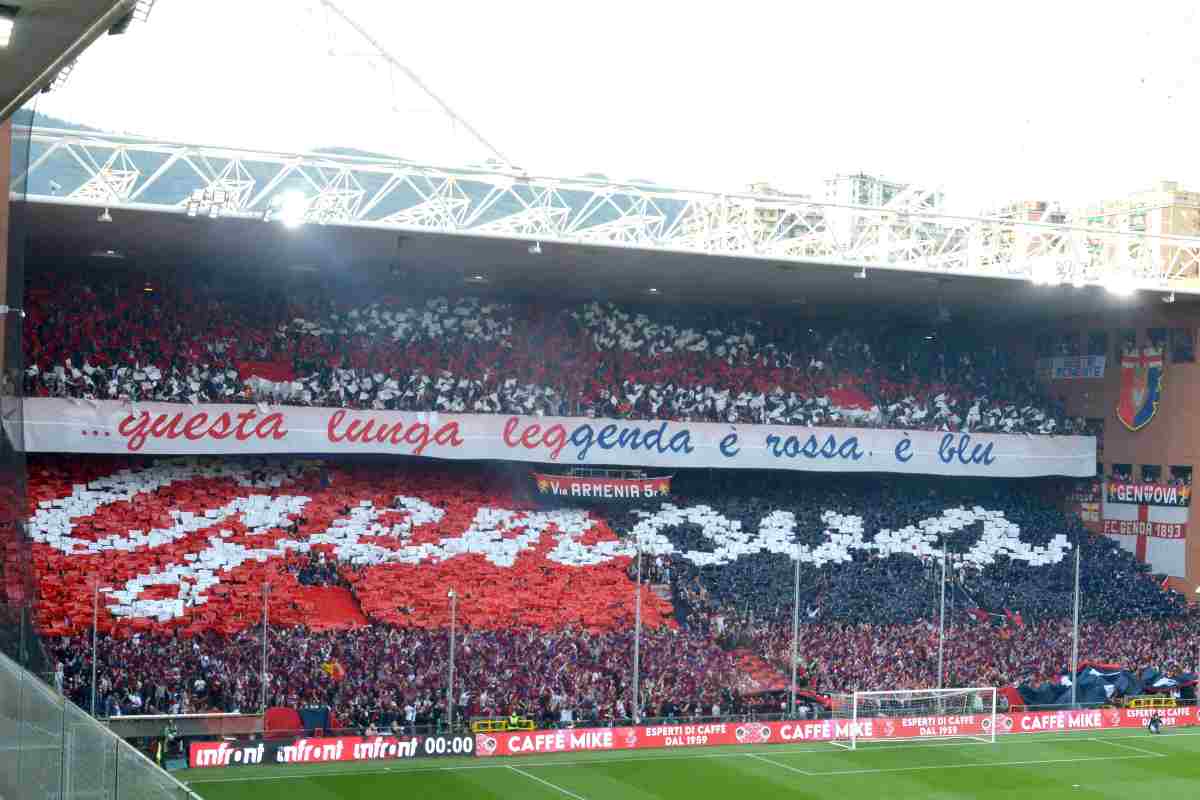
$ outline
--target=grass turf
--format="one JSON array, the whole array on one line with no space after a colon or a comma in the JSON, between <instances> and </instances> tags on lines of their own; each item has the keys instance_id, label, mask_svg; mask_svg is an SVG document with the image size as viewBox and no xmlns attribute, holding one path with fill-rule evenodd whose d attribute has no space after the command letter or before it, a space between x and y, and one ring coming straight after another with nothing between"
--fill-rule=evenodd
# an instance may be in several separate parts
<instances>
[{"instance_id":1,"label":"grass turf","mask_svg":"<svg viewBox=\"0 0 1200 800\"><path fill-rule=\"evenodd\" d=\"M178 771L175 775L205 800L261 800L278 797L293 800L375 797L447 798L557 800L643 800L747 800L772 797L842 800L886 800L897 798L1008 800L1015 798L1152 798L1156 800L1194 800L1200 793L1200 728L1174 730L1159 736L1133 731L1007 736L992 744L959 741L863 744L855 752L818 744L662 750L483 759L449 759Z\"/></svg>"}]
</instances>

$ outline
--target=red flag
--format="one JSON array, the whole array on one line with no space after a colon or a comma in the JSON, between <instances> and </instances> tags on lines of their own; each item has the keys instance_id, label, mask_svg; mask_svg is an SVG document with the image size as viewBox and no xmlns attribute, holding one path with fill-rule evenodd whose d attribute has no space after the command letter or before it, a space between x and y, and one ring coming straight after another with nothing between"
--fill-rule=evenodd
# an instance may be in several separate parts
<instances>
[{"instance_id":1,"label":"red flag","mask_svg":"<svg viewBox=\"0 0 1200 800\"><path fill-rule=\"evenodd\" d=\"M1162 590L1166 591L1170 589L1170 576L1165 576L1162 582L1160 585Z\"/></svg>"}]
</instances>

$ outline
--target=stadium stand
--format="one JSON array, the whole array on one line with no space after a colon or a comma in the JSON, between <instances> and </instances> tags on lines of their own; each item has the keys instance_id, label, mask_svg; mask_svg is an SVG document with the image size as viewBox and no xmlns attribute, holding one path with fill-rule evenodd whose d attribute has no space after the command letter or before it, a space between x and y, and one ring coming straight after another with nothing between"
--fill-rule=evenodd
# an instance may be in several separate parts
<instances>
[{"instance_id":1,"label":"stadium stand","mask_svg":"<svg viewBox=\"0 0 1200 800\"><path fill-rule=\"evenodd\" d=\"M862 427L1047 434L1083 431L1083 421L1066 418L1059 403L1042 393L1032 375L1011 368L1000 351L960 334L933 341L921 334L796 326L794 320L763 315L757 320L716 312L641 310L594 303L569 310L492 302L471 298L333 300L325 293L232 295L192 286L160 286L117 280L100 288L65 276L53 286L31 289L25 326L29 355L25 384L28 395L198 403L252 400L280 404L379 409Z\"/></svg>"},{"instance_id":2,"label":"stadium stand","mask_svg":"<svg viewBox=\"0 0 1200 800\"><path fill-rule=\"evenodd\" d=\"M951 575L947 660L950 685L1032 685L1057 678L1069 660L1072 547L1081 546L1086 597L1081 657L1180 676L1192 619L1180 594L1163 590L1129 553L1085 531L1022 483L866 478L741 475L681 475L672 502L582 509L534 506L496 475L476 465L241 460L35 459L30 468L31 526L39 585L38 619L69 694L81 701L90 694L88 644L93 586L101 586L100 692L103 713L256 709L260 695L261 586L270 582L270 704L295 708L321 703L341 725L405 726L410 704L421 725L439 721L448 648L448 588L458 591L460 714L503 715L515 707L544 723L627 718L632 654L634 540L643 542L647 581L669 586L670 603L646 586L642 593L642 676L649 716L688 717L760 707L790 667L793 554L799 549L802 573L801 656L805 686L822 693L873 685L928 686L936 680L936 544L946 541Z\"/></svg>"}]
</instances>

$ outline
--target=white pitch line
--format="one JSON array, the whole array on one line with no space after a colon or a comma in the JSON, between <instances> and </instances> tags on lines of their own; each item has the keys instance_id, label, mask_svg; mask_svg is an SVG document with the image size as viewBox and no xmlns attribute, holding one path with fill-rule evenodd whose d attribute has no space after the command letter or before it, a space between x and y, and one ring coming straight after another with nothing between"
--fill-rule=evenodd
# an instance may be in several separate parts
<instances>
[{"instance_id":1,"label":"white pitch line","mask_svg":"<svg viewBox=\"0 0 1200 800\"><path fill-rule=\"evenodd\" d=\"M888 768L870 768L807 773L813 777L820 777L859 774L894 773L906 772L1012 766L1035 765L1065 763L1083 763L1097 761L1128 760L1157 757L1161 754L1156 754L1103 757L1104 756L1092 757L1037 760L934 765Z\"/></svg>"},{"instance_id":2,"label":"white pitch line","mask_svg":"<svg viewBox=\"0 0 1200 800\"><path fill-rule=\"evenodd\" d=\"M579 795L526 771L508 764L508 769L530 779L535 781L576 800L586 800Z\"/></svg>"},{"instance_id":3,"label":"white pitch line","mask_svg":"<svg viewBox=\"0 0 1200 800\"><path fill-rule=\"evenodd\" d=\"M500 761L514 756L498 756L490 763L404 768L356 769L300 772L289 774L230 778L222 777L192 779L192 783L256 782L260 781L299 780L319 777L355 776L387 773L401 775L448 771L507 769L509 765ZM520 761L526 767L583 766L615 763L737 758L763 753L751 753L740 751L658 754L622 757L611 751L603 753L596 752L596 756L610 756L587 759L544 761ZM981 746L980 742L952 742L904 743L892 745L873 745L870 750L917 749L938 747ZM767 753L771 755L826 754L851 751L832 750L828 747L795 749L793 744L780 743ZM1005 744L1039 744L1048 740L1023 739Z\"/></svg>"},{"instance_id":4,"label":"white pitch line","mask_svg":"<svg viewBox=\"0 0 1200 800\"><path fill-rule=\"evenodd\" d=\"M809 772L790 765L779 762L755 753L746 753L747 757L772 765L776 767L788 770L807 777L811 777L814 773Z\"/></svg>"},{"instance_id":5,"label":"white pitch line","mask_svg":"<svg viewBox=\"0 0 1200 800\"><path fill-rule=\"evenodd\" d=\"M1105 739L1096 737L1093 737L1088 740L1105 743L1117 747L1156 757L1167 757L1167 754L1148 750L1132 745L1124 744L1120 742Z\"/></svg>"}]
</instances>

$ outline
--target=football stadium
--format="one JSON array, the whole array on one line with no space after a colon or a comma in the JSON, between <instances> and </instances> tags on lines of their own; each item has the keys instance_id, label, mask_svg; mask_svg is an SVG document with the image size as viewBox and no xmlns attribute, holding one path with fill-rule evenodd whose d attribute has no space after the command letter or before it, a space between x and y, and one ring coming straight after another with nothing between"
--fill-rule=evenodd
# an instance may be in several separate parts
<instances>
[{"instance_id":1,"label":"football stadium","mask_svg":"<svg viewBox=\"0 0 1200 800\"><path fill-rule=\"evenodd\" d=\"M201 10L168 0L0 1L0 17L0 525L0 800L426 797L712 800L729 796L825 798L1195 798L1200 784L1200 549L1189 536L1191 475L1200 457L1196 337L1200 324L1200 175L1162 181L1143 166L1087 165L1090 184L960 212L952 186L903 182L815 158L820 180L793 192L765 183L675 185L536 167L541 113L483 124L438 87L466 85L456 69L520 107L532 89L486 78L478 46L452 58L408 49L381 8L331 1ZM280 116L264 83L233 85L216 50L183 76L166 56L208 40L228 12L276 72L293 56L361 105L371 87L386 86L397 127L383 137L331 112L312 122L325 146L300 147L286 121L247 140L247 109ZM207 82L231 104L159 126L135 127ZM999 155L995 180L1031 174ZM418 131L431 118L468 144ZM1185 102L1189 78L1181 72L1169 101ZM163 72L129 70L154 55ZM541 14L517 4L514 25Z\"/></svg>"}]
</instances>

